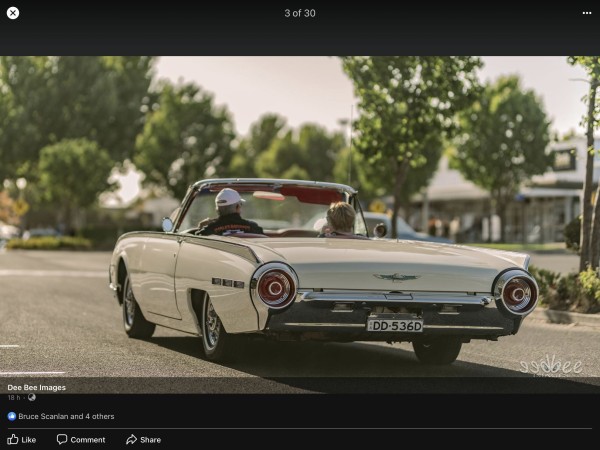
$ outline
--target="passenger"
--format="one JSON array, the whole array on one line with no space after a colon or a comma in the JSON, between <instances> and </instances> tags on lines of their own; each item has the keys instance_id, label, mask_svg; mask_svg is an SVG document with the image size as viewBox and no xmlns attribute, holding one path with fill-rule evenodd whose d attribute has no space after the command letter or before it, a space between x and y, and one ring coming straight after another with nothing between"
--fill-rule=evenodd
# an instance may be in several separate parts
<instances>
[{"instance_id":1,"label":"passenger","mask_svg":"<svg viewBox=\"0 0 600 450\"><path fill-rule=\"evenodd\" d=\"M356 213L353 207L349 203L343 202L338 202L332 204L327 212L327 225L322 230L318 237L337 237L361 239L369 239L364 236L360 235L354 233L354 226L356 217Z\"/></svg>"},{"instance_id":2,"label":"passenger","mask_svg":"<svg viewBox=\"0 0 600 450\"><path fill-rule=\"evenodd\" d=\"M215 203L218 215L218 218L214 219L203 220L199 225L201 229L196 233L199 235L228 235L238 233L244 233L263 234L263 229L257 223L242 218L241 215L242 204L245 202L235 189L225 188L219 192L215 199Z\"/></svg>"}]
</instances>

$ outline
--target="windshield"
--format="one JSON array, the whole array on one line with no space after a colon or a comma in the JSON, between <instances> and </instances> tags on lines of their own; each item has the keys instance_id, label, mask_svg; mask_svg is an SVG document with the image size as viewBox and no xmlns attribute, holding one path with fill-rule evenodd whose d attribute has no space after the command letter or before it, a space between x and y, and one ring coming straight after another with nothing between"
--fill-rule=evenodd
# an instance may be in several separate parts
<instances>
[{"instance_id":1,"label":"windshield","mask_svg":"<svg viewBox=\"0 0 600 450\"><path fill-rule=\"evenodd\" d=\"M305 232L293 234L299 236L317 236L325 222L326 213L331 203L349 200L347 193L329 188L286 185L281 186L267 185L252 186L248 185L212 185L197 192L180 225L179 230L186 230L194 228L204 219L216 217L215 198L218 192L225 187L229 187L238 191L244 202L241 214L243 218L255 222L264 229L265 233L274 236L283 231L296 230L305 230ZM366 230L361 216L358 212L354 232L364 234Z\"/></svg>"}]
</instances>

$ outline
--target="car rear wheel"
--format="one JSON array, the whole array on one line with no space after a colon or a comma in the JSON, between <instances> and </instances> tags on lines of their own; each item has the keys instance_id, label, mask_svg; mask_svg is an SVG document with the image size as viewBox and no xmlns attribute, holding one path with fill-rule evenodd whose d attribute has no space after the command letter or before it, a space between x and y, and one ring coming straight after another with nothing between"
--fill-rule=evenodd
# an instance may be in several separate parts
<instances>
[{"instance_id":1,"label":"car rear wheel","mask_svg":"<svg viewBox=\"0 0 600 450\"><path fill-rule=\"evenodd\" d=\"M143 339L147 339L151 337L155 329L155 325L145 319L137 302L134 296L129 275L127 273L123 287L122 309L123 311L123 321L125 330L128 336L132 338Z\"/></svg>"},{"instance_id":2,"label":"car rear wheel","mask_svg":"<svg viewBox=\"0 0 600 450\"><path fill-rule=\"evenodd\" d=\"M231 343L231 336L225 330L220 319L215 311L209 296L205 295L202 308L202 339L204 352L207 359L213 361L220 361L225 359Z\"/></svg>"},{"instance_id":3,"label":"car rear wheel","mask_svg":"<svg viewBox=\"0 0 600 450\"><path fill-rule=\"evenodd\" d=\"M453 363L457 358L460 352L462 346L462 342L459 339L451 337L443 337L425 341L413 342L413 348L417 357L421 363L433 365L444 365Z\"/></svg>"}]
</instances>

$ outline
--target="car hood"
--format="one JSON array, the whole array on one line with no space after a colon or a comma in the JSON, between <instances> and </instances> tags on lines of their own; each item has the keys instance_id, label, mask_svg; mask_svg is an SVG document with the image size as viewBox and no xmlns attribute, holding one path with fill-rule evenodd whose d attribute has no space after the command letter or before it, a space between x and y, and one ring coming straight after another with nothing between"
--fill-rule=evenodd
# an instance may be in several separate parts
<instances>
[{"instance_id":1,"label":"car hood","mask_svg":"<svg viewBox=\"0 0 600 450\"><path fill-rule=\"evenodd\" d=\"M416 241L335 239L280 238L276 239L257 239L250 245L262 261L284 261L291 265L298 275L301 289L335 289L409 291L468 292L490 293L494 279L504 269L517 267L526 268L529 258L526 254L500 251L456 245L450 245Z\"/></svg>"}]
</instances>

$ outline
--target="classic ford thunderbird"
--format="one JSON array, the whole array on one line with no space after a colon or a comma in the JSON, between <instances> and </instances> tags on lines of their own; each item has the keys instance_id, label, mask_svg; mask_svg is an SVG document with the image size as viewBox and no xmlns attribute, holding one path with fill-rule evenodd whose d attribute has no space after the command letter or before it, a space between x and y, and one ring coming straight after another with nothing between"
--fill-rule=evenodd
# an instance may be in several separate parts
<instances>
[{"instance_id":1,"label":"classic ford thunderbird","mask_svg":"<svg viewBox=\"0 0 600 450\"><path fill-rule=\"evenodd\" d=\"M163 220L163 232L140 231L124 234L117 242L110 264L110 285L122 309L125 332L132 338L151 338L157 324L201 336L205 358L212 360L226 358L234 339L251 335L282 340L363 341L412 342L417 359L426 364L450 364L458 357L462 344L474 339L496 340L502 336L516 334L525 316L532 312L538 300L538 285L527 271L529 255L439 243L369 238L356 190L348 186L333 183L269 179L210 179L197 182L190 187L180 206L170 217ZM243 217L259 224L265 233L234 233L227 235L199 235L199 224L208 217L215 217L215 197L224 188L234 188L244 200ZM344 236L318 237L329 204L340 201L350 203L357 212L354 231L361 239Z\"/></svg>"}]
</instances>

